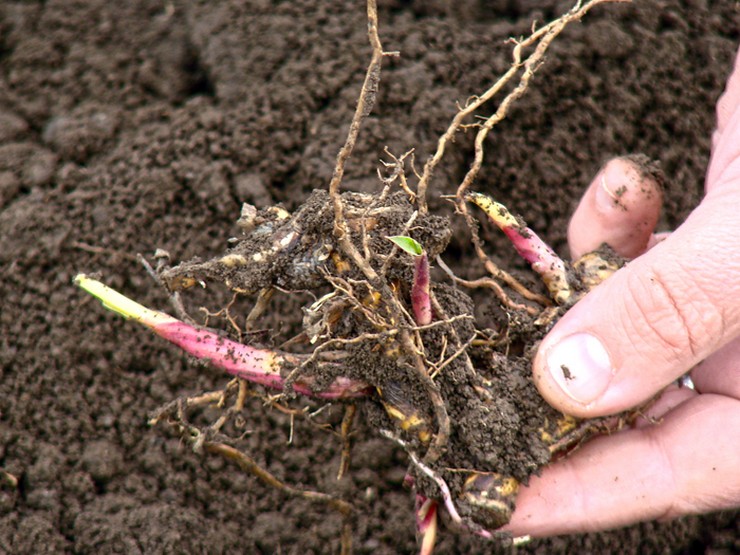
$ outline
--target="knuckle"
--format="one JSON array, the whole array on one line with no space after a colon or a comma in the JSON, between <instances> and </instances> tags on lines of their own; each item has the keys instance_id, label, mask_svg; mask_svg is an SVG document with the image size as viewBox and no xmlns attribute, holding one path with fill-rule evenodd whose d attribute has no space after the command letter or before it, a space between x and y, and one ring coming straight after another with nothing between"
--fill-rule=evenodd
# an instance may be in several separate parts
<instances>
[{"instance_id":1,"label":"knuckle","mask_svg":"<svg viewBox=\"0 0 740 555\"><path fill-rule=\"evenodd\" d=\"M640 274L634 272L629 275L628 284L627 317L637 339L644 339L650 349L654 348L651 339L657 340L672 357L681 358L688 356L695 359L706 354L707 343L719 338L723 334L725 320L721 307L692 279L690 274L675 266L670 268L652 268L647 272Z\"/></svg>"}]
</instances>

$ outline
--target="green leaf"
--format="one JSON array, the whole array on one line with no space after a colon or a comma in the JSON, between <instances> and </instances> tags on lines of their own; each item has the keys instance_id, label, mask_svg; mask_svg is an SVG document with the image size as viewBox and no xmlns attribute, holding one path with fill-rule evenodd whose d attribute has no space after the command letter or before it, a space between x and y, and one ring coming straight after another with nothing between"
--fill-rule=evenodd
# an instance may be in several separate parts
<instances>
[{"instance_id":1,"label":"green leaf","mask_svg":"<svg viewBox=\"0 0 740 555\"><path fill-rule=\"evenodd\" d=\"M421 256L424 252L423 247L417 241L410 237L406 236L393 236L387 238L396 244L396 245L409 254L416 256Z\"/></svg>"}]
</instances>

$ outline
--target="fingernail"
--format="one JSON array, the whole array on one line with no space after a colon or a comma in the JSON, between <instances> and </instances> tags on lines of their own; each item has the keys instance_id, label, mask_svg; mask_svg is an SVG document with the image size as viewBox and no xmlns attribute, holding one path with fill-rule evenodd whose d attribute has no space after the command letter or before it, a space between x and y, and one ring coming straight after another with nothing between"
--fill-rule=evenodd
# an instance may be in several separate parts
<instances>
[{"instance_id":1,"label":"fingernail","mask_svg":"<svg viewBox=\"0 0 740 555\"><path fill-rule=\"evenodd\" d=\"M599 398L607 389L615 373L607 351L600 341L595 336L585 333L578 333L566 337L547 350L545 355L547 367L553 379L568 396L580 404L587 405Z\"/></svg>"},{"instance_id":2,"label":"fingernail","mask_svg":"<svg viewBox=\"0 0 740 555\"><path fill-rule=\"evenodd\" d=\"M631 168L625 168L620 160L619 163L612 162L603 169L597 177L598 183L598 187L595 194L596 202L600 210L608 213L616 208L623 210L627 209L621 198L627 193L627 187L624 183L627 176L627 171Z\"/></svg>"}]
</instances>

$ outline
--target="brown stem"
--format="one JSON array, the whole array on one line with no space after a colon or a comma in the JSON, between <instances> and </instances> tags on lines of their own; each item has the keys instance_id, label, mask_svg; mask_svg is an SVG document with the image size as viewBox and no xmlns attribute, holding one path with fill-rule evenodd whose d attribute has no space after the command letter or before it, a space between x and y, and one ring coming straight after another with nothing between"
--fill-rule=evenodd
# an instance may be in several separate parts
<instances>
[{"instance_id":1,"label":"brown stem","mask_svg":"<svg viewBox=\"0 0 740 555\"><path fill-rule=\"evenodd\" d=\"M357 408L355 404L351 404L346 406L343 418L341 424L341 434L342 446L340 467L337 476L337 480L341 480L348 470L350 463L351 448L350 435L351 428L356 414Z\"/></svg>"},{"instance_id":2,"label":"brown stem","mask_svg":"<svg viewBox=\"0 0 740 555\"><path fill-rule=\"evenodd\" d=\"M505 292L500 284L492 279L486 277L473 280L466 280L457 276L438 255L436 259L439 267L457 284L470 288L487 288L492 290L503 305L514 310L519 310L524 311L533 316L537 315L541 312L540 308L514 302ZM547 304L547 298L538 294L536 299L542 299L538 302L542 304Z\"/></svg>"},{"instance_id":3,"label":"brown stem","mask_svg":"<svg viewBox=\"0 0 740 555\"><path fill-rule=\"evenodd\" d=\"M380 79L381 63L384 55L378 32L378 22L376 0L368 0L367 5L368 29L368 36L372 49L372 57L367 69L355 112L353 116L345 143L338 153L336 164L329 186L329 192L334 208L334 233L347 252L354 250L345 248L352 243L348 239L343 203L339 191L344 173L346 162L353 150L363 121L368 117L374 105Z\"/></svg>"},{"instance_id":4,"label":"brown stem","mask_svg":"<svg viewBox=\"0 0 740 555\"><path fill-rule=\"evenodd\" d=\"M476 160L473 165L478 167L464 181L466 190L480 167L478 157L482 162L482 147L483 141L491 128L504 118L511 104L525 92L530 78L541 61L549 44L569 22L580 20L592 7L602 3L614 1L620 2L629 0L592 0L584 5L579 1L570 11L551 23L535 31L527 38L517 41L512 53L513 61L511 67L486 91L469 102L456 114L446 132L439 138L436 152L425 164L422 175L417 187L417 201L420 212L427 213L426 195L433 172L443 157L447 144L453 141L456 134L464 126L463 122L484 104L498 94L520 71L524 66L525 70L519 84L502 102L494 115L487 119L483 127L476 138ZM525 62L522 62L522 50L539 42L538 46Z\"/></svg>"},{"instance_id":5,"label":"brown stem","mask_svg":"<svg viewBox=\"0 0 740 555\"><path fill-rule=\"evenodd\" d=\"M281 481L268 471L262 468L249 456L233 447L223 443L206 441L203 445L203 449L212 454L217 454L234 463L245 472L249 472L266 484L279 490L292 497L302 498L314 503L324 504L337 511L344 516L350 516L354 509L350 504L325 493L308 490L302 490L288 485Z\"/></svg>"},{"instance_id":6,"label":"brown stem","mask_svg":"<svg viewBox=\"0 0 740 555\"><path fill-rule=\"evenodd\" d=\"M404 320L403 311L388 285L360 253L351 240L344 215L344 206L339 190L346 162L354 147L362 122L369 114L374 103L380 76L381 63L384 55L396 55L383 52L378 32L377 4L375 0L367 0L368 36L373 51L346 141L339 153L333 175L329 187L329 193L334 209L334 235L342 251L363 273L369 282L371 287L387 300L386 308L390 317L390 321L399 324ZM433 405L438 426L437 432L425 458L430 464L441 456L448 441L450 430L449 418L438 388L429 376L423 360L419 355L407 330L402 328L399 333L400 346L414 361L413 365Z\"/></svg>"},{"instance_id":7,"label":"brown stem","mask_svg":"<svg viewBox=\"0 0 740 555\"><path fill-rule=\"evenodd\" d=\"M459 201L463 200L467 190L477 175L482 165L484 151L483 144L488 134L492 128L505 118L511 105L525 93L535 72L539 67L550 44L570 22L580 19L594 6L609 0L592 0L583 6L576 5L571 11L532 34L528 40L517 42L513 50L514 62L511 69L525 68L518 84L503 100L494 114L485 120L475 138L475 156L474 161L458 189L457 196ZM522 63L521 59L521 52L524 47L532 44L538 41L533 53Z\"/></svg>"}]
</instances>

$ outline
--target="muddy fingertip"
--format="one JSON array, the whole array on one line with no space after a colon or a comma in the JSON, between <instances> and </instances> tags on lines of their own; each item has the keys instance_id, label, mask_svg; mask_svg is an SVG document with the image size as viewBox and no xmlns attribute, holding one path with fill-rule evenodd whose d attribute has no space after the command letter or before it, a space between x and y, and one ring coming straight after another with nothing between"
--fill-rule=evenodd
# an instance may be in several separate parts
<instances>
[{"instance_id":1,"label":"muddy fingertip","mask_svg":"<svg viewBox=\"0 0 740 555\"><path fill-rule=\"evenodd\" d=\"M568 236L572 257L575 259L607 242L620 256L630 259L637 257L646 250L660 215L665 178L658 164L640 153L612 159L603 166L583 196L570 222Z\"/></svg>"},{"instance_id":2,"label":"muddy fingertip","mask_svg":"<svg viewBox=\"0 0 740 555\"><path fill-rule=\"evenodd\" d=\"M600 184L615 205L624 210L643 209L648 206L659 211L661 207L665 182L665 176L658 161L652 160L644 154L631 154L611 160L605 166L605 170L608 166L611 175L606 177L616 179L618 187L615 191L611 189L608 182ZM623 181L618 181L621 174Z\"/></svg>"}]
</instances>

